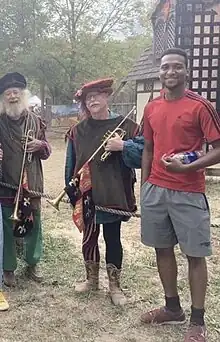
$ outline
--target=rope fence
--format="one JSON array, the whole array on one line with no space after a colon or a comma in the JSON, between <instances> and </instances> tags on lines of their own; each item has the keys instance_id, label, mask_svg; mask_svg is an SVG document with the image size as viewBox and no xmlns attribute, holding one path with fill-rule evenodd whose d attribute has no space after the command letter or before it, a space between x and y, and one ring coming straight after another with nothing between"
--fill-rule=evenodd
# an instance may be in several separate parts
<instances>
[{"instance_id":1,"label":"rope fence","mask_svg":"<svg viewBox=\"0 0 220 342\"><path fill-rule=\"evenodd\" d=\"M110 213L123 216L129 217L140 218L141 216L141 214L136 212L128 212L126 211L109 208L102 207L100 206L96 206L95 208L96 210ZM54 197L48 194L35 191L31 190L27 191L32 195L36 197L39 197L52 200L54 199ZM14 186L10 184L6 183L0 181L0 186L8 188L13 190L17 190L19 188L16 186ZM220 224L215 224L211 223L211 227L216 228L220 228ZM65 199L62 199L61 202L69 204L70 203L69 200Z\"/></svg>"}]
</instances>

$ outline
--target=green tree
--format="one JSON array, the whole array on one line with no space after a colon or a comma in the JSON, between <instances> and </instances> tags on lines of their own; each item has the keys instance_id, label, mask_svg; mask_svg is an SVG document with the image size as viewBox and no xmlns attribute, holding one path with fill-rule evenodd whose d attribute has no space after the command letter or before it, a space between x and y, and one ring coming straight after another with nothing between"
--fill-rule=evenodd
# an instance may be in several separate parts
<instances>
[{"instance_id":1,"label":"green tree","mask_svg":"<svg viewBox=\"0 0 220 342\"><path fill-rule=\"evenodd\" d=\"M63 103L72 101L72 94L81 83L98 77L113 76L118 80L126 75L134 60L148 44L151 36L148 20L144 20L148 12L148 5L142 0L112 0L103 2L99 0L95 2L91 0L12 0L8 1L0 0L0 4L3 9L0 13L1 30L0 43L1 60L0 65L2 74L6 71L16 69L24 73L28 78L29 83L35 91L37 84L41 85L41 93L43 98L43 90L46 89L52 98L53 103Z\"/></svg>"}]
</instances>

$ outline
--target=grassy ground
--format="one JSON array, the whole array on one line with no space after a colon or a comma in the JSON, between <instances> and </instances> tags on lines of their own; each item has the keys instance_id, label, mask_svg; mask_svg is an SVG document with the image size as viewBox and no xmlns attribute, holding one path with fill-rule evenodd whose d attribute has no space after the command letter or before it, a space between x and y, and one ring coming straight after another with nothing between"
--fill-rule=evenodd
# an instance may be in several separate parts
<instances>
[{"instance_id":1,"label":"grassy ground","mask_svg":"<svg viewBox=\"0 0 220 342\"><path fill-rule=\"evenodd\" d=\"M163 304L163 294L156 268L155 259L153 250L141 246L139 234L140 226L139 219L133 219L128 223L124 224L122 234L125 258L124 262L123 287L129 299L128 305L123 309L113 307L107 294L107 281L104 262L102 260L101 280L102 289L96 294L76 296L74 292L74 283L84 277L80 243L81 235L72 224L70 207L62 203L58 214L45 201L43 202L44 254L42 266L45 277L44 284L38 285L24 278L23 271L23 265L21 261L17 271L18 287L6 293L10 304L10 311L0 314L0 342L23 342L30 341L37 342L52 341L95 342L181 342L187 326L179 327L154 327L141 325L139 319L141 313L147 309ZM209 342L215 342L220 341L220 254L219 250L220 234L219 229L213 229L213 235L214 255L208 259L209 275L210 275L207 299L207 320L209 332ZM52 138L51 142L53 147L53 153L50 159L44 163L45 181L45 190L53 195L57 195L63 186L63 165L65 153L63 140ZM186 261L177 248L179 271L179 289L183 305L189 315L190 299L187 278L187 266ZM207 183L207 191L211 206L213 223L220 223L220 211L219 202L220 183L212 181ZM104 243L101 235L100 243L102 258L104 257Z\"/></svg>"}]
</instances>

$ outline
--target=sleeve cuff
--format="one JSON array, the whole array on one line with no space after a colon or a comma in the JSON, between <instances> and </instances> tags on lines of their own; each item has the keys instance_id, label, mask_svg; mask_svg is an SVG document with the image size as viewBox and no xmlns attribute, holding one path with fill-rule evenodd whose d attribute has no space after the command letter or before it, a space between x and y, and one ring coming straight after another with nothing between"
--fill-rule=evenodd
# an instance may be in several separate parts
<instances>
[{"instance_id":1,"label":"sleeve cuff","mask_svg":"<svg viewBox=\"0 0 220 342\"><path fill-rule=\"evenodd\" d=\"M123 151L122 152L126 151L127 149L127 147L128 149L131 144L132 143L128 140L126 141L124 141L123 147Z\"/></svg>"}]
</instances>

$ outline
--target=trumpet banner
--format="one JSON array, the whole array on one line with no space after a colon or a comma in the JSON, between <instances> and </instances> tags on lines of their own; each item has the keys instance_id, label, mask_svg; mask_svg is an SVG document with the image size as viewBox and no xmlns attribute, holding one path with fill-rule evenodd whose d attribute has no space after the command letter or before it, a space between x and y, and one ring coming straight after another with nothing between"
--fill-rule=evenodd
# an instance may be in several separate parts
<instances>
[{"instance_id":1,"label":"trumpet banner","mask_svg":"<svg viewBox=\"0 0 220 342\"><path fill-rule=\"evenodd\" d=\"M15 237L23 238L21 237L23 237L29 232L33 229L33 216L30 199L27 192L28 190L28 184L27 171L28 170L24 169L22 184L21 198L19 199L19 203L18 214L20 221L15 223L14 226L14 231L13 233Z\"/></svg>"},{"instance_id":2,"label":"trumpet banner","mask_svg":"<svg viewBox=\"0 0 220 342\"><path fill-rule=\"evenodd\" d=\"M88 163L83 166L83 167L79 177L79 181L78 188L79 186L80 195L76 200L75 206L74 208L72 217L73 221L79 230L81 232L89 227L94 226L95 228L95 205L93 201L92 194L92 188L91 177L89 165Z\"/></svg>"},{"instance_id":3,"label":"trumpet banner","mask_svg":"<svg viewBox=\"0 0 220 342\"><path fill-rule=\"evenodd\" d=\"M23 191L22 192L22 196L20 204L20 208L21 215L29 221L33 223L33 216L32 212L31 203L30 199L28 195L28 189L29 191L28 182L27 171L25 167L23 176L22 187Z\"/></svg>"}]
</instances>

